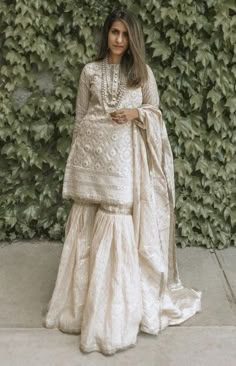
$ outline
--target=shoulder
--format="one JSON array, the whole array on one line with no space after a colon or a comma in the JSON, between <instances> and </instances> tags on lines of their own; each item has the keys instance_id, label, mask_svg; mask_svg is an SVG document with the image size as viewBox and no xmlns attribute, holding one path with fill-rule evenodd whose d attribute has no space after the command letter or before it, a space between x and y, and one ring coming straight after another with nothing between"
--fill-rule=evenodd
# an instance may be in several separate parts
<instances>
[{"instance_id":1,"label":"shoulder","mask_svg":"<svg viewBox=\"0 0 236 366\"><path fill-rule=\"evenodd\" d=\"M101 65L99 64L102 62L98 61L91 61L93 62L89 62L83 66L81 73L83 73L87 75L93 74L95 72L99 70L100 70Z\"/></svg>"},{"instance_id":2,"label":"shoulder","mask_svg":"<svg viewBox=\"0 0 236 366\"><path fill-rule=\"evenodd\" d=\"M147 83L151 85L153 85L157 86L157 82L158 78L156 70L154 70L147 64L145 65L147 66L148 78Z\"/></svg>"},{"instance_id":3,"label":"shoulder","mask_svg":"<svg viewBox=\"0 0 236 366\"><path fill-rule=\"evenodd\" d=\"M80 80L88 85L90 85L92 81L96 75L101 73L101 66L99 63L99 61L91 61L93 62L89 62L82 67L81 69L80 76Z\"/></svg>"},{"instance_id":4,"label":"shoulder","mask_svg":"<svg viewBox=\"0 0 236 366\"><path fill-rule=\"evenodd\" d=\"M152 69L146 62L145 66L146 64L147 74L147 78L144 82L142 86L142 88L147 88L151 83L156 82L154 74Z\"/></svg>"},{"instance_id":5,"label":"shoulder","mask_svg":"<svg viewBox=\"0 0 236 366\"><path fill-rule=\"evenodd\" d=\"M146 65L148 76L149 79L150 77L153 78L154 76L153 70L152 69L147 63Z\"/></svg>"}]
</instances>

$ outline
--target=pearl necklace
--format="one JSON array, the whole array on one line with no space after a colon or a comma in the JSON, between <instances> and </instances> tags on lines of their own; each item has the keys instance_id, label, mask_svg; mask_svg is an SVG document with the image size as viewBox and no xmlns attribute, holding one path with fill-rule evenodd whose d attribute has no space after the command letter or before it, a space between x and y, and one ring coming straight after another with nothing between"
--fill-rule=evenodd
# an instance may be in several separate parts
<instances>
[{"instance_id":1,"label":"pearl necklace","mask_svg":"<svg viewBox=\"0 0 236 366\"><path fill-rule=\"evenodd\" d=\"M108 70L109 67L107 55L102 61L102 97L104 109L110 112L119 108L121 100L122 100L126 87L126 81L124 76L120 69L120 64L118 64L112 65L113 69L113 77L111 77L110 72L112 70ZM119 86L117 89L118 77L120 73L120 81Z\"/></svg>"}]
</instances>

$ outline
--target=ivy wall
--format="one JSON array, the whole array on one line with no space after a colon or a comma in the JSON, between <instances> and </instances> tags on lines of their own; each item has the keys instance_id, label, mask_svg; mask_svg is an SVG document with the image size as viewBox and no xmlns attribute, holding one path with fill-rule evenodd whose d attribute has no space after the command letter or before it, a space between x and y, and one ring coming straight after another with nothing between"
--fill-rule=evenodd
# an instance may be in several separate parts
<instances>
[{"instance_id":1,"label":"ivy wall","mask_svg":"<svg viewBox=\"0 0 236 366\"><path fill-rule=\"evenodd\" d=\"M182 246L201 246L221 248L236 244L236 159L236 96L235 92L236 66L236 4L234 0L151 0L147 1L137 0L130 1L60 0L49 1L41 0L2 0L0 4L0 152L0 241L34 237L60 240L64 240L64 225L72 203L62 199L62 187L65 165L70 149L74 120L76 91L81 67L96 55L97 36L107 14L116 6L127 7L136 14L142 23L146 41L147 61L153 69L159 89L162 110L174 156L176 188L176 243Z\"/></svg>"}]
</instances>

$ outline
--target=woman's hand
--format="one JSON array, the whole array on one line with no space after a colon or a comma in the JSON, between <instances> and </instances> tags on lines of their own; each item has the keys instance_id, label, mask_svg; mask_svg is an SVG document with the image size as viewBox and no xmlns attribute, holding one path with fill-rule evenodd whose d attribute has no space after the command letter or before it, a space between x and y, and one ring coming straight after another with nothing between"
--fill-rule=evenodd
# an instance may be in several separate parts
<instances>
[{"instance_id":1,"label":"woman's hand","mask_svg":"<svg viewBox=\"0 0 236 366\"><path fill-rule=\"evenodd\" d=\"M138 110L135 108L131 109L119 109L115 111L110 113L111 116L113 121L119 124L123 124L138 118L139 117Z\"/></svg>"}]
</instances>

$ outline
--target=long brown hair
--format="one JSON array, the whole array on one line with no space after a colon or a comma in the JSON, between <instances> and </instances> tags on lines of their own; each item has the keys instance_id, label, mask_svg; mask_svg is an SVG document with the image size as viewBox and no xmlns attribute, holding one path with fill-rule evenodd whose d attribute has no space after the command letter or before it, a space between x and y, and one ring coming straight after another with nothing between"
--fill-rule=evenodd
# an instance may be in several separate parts
<instances>
[{"instance_id":1,"label":"long brown hair","mask_svg":"<svg viewBox=\"0 0 236 366\"><path fill-rule=\"evenodd\" d=\"M111 27L114 21L119 20L123 22L127 28L128 32L129 45L127 49L122 57L121 62L121 68L123 72L127 75L127 86L132 87L139 87L146 81L148 76L146 67L145 58L145 48L143 32L139 22L133 14L126 10L115 9L112 12L105 20L103 27L101 41L99 50L95 61L99 61L104 59L108 52L108 34Z\"/></svg>"}]
</instances>

